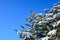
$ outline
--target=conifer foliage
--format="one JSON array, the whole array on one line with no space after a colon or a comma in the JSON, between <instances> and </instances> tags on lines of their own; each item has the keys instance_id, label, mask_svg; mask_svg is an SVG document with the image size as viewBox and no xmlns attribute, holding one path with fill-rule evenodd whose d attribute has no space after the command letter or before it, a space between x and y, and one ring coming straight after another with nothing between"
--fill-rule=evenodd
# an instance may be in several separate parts
<instances>
[{"instance_id":1,"label":"conifer foliage","mask_svg":"<svg viewBox=\"0 0 60 40\"><path fill-rule=\"evenodd\" d=\"M26 20L26 21L30 23L31 24L26 24L19 26L24 30L21 31L15 30L20 37L21 38L23 38L23 40L60 40L60 2L56 3L58 4L54 4L54 6L48 10L46 9L43 11L47 14L42 15L41 13L36 13L32 11L31 12L31 16L27 17ZM27 31L25 28L27 25L29 28Z\"/></svg>"}]
</instances>

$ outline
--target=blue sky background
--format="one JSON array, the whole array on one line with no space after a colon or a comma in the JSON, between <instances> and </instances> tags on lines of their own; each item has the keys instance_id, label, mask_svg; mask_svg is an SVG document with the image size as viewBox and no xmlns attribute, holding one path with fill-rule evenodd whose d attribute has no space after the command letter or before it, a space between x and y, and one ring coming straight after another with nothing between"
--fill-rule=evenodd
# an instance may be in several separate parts
<instances>
[{"instance_id":1,"label":"blue sky background","mask_svg":"<svg viewBox=\"0 0 60 40\"><path fill-rule=\"evenodd\" d=\"M49 8L53 7L53 4L58 3L59 0L0 0L0 40L21 40L18 36L14 30L15 29L19 29L20 28L19 25L26 23L25 19L27 15L28 17L30 14L30 9L32 9L34 11L40 13L38 12L43 13L43 11L45 8Z\"/></svg>"}]
</instances>

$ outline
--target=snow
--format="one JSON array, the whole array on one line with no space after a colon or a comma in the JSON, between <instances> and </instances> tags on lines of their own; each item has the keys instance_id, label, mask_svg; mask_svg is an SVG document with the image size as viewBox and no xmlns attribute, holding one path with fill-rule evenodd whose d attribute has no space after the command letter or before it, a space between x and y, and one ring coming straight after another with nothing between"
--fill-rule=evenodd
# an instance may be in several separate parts
<instances>
[{"instance_id":1,"label":"snow","mask_svg":"<svg viewBox=\"0 0 60 40\"><path fill-rule=\"evenodd\" d=\"M56 35L56 33L57 29L54 29L50 31L46 34L48 35L52 35L50 36L55 35Z\"/></svg>"},{"instance_id":2,"label":"snow","mask_svg":"<svg viewBox=\"0 0 60 40\"><path fill-rule=\"evenodd\" d=\"M41 38L41 40L47 40L51 37L46 36L46 37Z\"/></svg>"}]
</instances>

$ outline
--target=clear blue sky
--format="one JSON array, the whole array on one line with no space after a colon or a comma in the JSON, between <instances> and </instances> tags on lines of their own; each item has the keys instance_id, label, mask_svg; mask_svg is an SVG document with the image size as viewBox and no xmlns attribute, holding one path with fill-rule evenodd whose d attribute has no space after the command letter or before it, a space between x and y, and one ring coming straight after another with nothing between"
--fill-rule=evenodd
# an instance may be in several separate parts
<instances>
[{"instance_id":1,"label":"clear blue sky","mask_svg":"<svg viewBox=\"0 0 60 40\"><path fill-rule=\"evenodd\" d=\"M49 8L53 7L53 4L58 2L58 0L0 0L0 40L22 40L20 39L19 39L18 35L15 33L14 29L19 29L20 28L19 25L26 23L25 19L27 15L28 17L30 14L30 9L32 9L34 11L38 12L43 13L43 11L45 8Z\"/></svg>"}]
</instances>

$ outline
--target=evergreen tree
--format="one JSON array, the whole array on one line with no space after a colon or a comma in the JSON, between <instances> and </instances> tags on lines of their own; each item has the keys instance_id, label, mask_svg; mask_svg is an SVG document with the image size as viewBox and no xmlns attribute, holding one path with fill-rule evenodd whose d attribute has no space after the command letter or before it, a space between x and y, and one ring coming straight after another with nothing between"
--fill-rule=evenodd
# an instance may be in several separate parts
<instances>
[{"instance_id":1,"label":"evergreen tree","mask_svg":"<svg viewBox=\"0 0 60 40\"><path fill-rule=\"evenodd\" d=\"M60 40L60 2L56 3L58 4L54 4L54 6L50 9L49 10L45 9L44 12L47 13L43 15L40 13L36 13L32 11L31 12L31 16L28 17L27 16L26 21L30 22L30 24L25 24L19 27L23 28L23 30L21 31L14 30L18 33L16 34L19 34L20 38L23 38L23 40ZM25 28L25 26L28 26L29 28L27 31Z\"/></svg>"}]
</instances>

